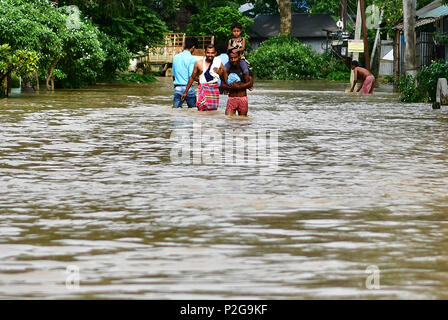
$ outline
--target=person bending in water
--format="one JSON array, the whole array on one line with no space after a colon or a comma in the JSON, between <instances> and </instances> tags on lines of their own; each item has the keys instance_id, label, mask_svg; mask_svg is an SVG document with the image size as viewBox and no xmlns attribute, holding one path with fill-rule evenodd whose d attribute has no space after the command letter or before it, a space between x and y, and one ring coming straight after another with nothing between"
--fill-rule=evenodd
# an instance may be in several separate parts
<instances>
[{"instance_id":1,"label":"person bending in water","mask_svg":"<svg viewBox=\"0 0 448 320\"><path fill-rule=\"evenodd\" d=\"M366 69L359 66L359 62L355 60L351 62L351 69L354 70L354 81L353 86L349 92L353 92L359 79L361 81L363 81L363 85L356 91L359 92L362 88L362 93L367 95L368 94L373 94L374 86L375 82L375 78L371 72L370 72Z\"/></svg>"},{"instance_id":2,"label":"person bending in water","mask_svg":"<svg viewBox=\"0 0 448 320\"><path fill-rule=\"evenodd\" d=\"M210 111L218 109L219 101L219 89L218 80L219 80L224 68L220 58L216 57L216 48L212 44L206 47L206 57L197 61L192 74L189 80L184 93L181 97L182 101L186 99L190 88L199 75L199 95L197 105L199 111Z\"/></svg>"},{"instance_id":3,"label":"person bending in water","mask_svg":"<svg viewBox=\"0 0 448 320\"><path fill-rule=\"evenodd\" d=\"M241 57L239 53L233 51L229 51L229 63L226 64L224 68L224 80L221 87L229 92L228 103L227 102L226 115L234 116L237 111L239 116L247 116L248 110L248 104L247 89L251 88L254 82L252 77L249 75L249 71L247 67L243 67L240 63Z\"/></svg>"}]
</instances>

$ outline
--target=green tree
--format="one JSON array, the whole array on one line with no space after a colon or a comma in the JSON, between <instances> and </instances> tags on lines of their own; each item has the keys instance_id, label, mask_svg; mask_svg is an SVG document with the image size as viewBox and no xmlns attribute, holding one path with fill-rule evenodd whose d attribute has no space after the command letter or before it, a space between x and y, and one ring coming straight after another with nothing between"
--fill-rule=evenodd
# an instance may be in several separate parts
<instances>
[{"instance_id":1,"label":"green tree","mask_svg":"<svg viewBox=\"0 0 448 320\"><path fill-rule=\"evenodd\" d=\"M187 33L191 35L214 35L216 38L216 42L223 43L227 41L231 36L231 25L235 22L240 22L243 26L243 36L247 36L246 32L253 23L252 19L245 16L239 11L237 6L230 7L226 6L227 7L217 7L200 11L199 13L192 16L190 23L187 29Z\"/></svg>"},{"instance_id":2,"label":"green tree","mask_svg":"<svg viewBox=\"0 0 448 320\"><path fill-rule=\"evenodd\" d=\"M116 40L101 32L90 20L85 18L81 13L71 14L67 7L58 7L54 4L45 0L3 0L0 9L0 44L4 43L9 45L12 51L25 50L37 52L39 59L38 71L40 76L46 78L48 88L54 89L54 77L65 78L64 85L72 87L76 87L86 83L92 83L99 79L112 78L116 71L126 69L129 64L130 55L126 47Z\"/></svg>"},{"instance_id":3,"label":"green tree","mask_svg":"<svg viewBox=\"0 0 448 320\"><path fill-rule=\"evenodd\" d=\"M34 73L36 72L39 59L37 53L32 51L24 50L15 50L14 52L8 44L0 45L0 96L4 96L6 93L5 79L13 72L18 76L26 78L30 77Z\"/></svg>"},{"instance_id":4,"label":"green tree","mask_svg":"<svg viewBox=\"0 0 448 320\"><path fill-rule=\"evenodd\" d=\"M164 37L164 33L168 31L165 22L159 17L168 15L173 15L178 5L178 0L167 0L163 1L147 0L131 0L127 1L121 0L61 0L59 3L69 5L77 5L86 16L90 17L93 22L99 29L119 42L125 44L129 51L136 53L140 51L145 50L146 46L151 46L162 41ZM154 8L162 11L157 13Z\"/></svg>"}]
</instances>

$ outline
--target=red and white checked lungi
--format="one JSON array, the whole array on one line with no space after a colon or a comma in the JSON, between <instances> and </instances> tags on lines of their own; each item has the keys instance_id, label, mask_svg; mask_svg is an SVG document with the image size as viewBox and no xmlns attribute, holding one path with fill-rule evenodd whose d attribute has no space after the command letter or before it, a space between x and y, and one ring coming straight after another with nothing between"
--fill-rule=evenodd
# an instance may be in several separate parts
<instances>
[{"instance_id":1,"label":"red and white checked lungi","mask_svg":"<svg viewBox=\"0 0 448 320\"><path fill-rule=\"evenodd\" d=\"M217 84L199 84L198 97L197 106L199 111L207 111L216 110L218 109L219 101L219 85Z\"/></svg>"}]
</instances>

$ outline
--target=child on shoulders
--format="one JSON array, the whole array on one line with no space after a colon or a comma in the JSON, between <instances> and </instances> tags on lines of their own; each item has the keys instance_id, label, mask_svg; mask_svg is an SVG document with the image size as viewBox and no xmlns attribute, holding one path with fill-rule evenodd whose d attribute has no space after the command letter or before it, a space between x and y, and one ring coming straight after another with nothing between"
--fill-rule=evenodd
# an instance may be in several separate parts
<instances>
[{"instance_id":1,"label":"child on shoulders","mask_svg":"<svg viewBox=\"0 0 448 320\"><path fill-rule=\"evenodd\" d=\"M232 24L231 29L233 37L233 38L229 40L228 46L228 50L240 54L241 57L240 64L243 69L247 68L250 72L250 76L253 77L253 72L249 62L246 59L244 55L245 48L246 44L246 42L245 38L241 36L243 29L242 25L240 23L236 22ZM253 87L248 90L253 91Z\"/></svg>"}]
</instances>

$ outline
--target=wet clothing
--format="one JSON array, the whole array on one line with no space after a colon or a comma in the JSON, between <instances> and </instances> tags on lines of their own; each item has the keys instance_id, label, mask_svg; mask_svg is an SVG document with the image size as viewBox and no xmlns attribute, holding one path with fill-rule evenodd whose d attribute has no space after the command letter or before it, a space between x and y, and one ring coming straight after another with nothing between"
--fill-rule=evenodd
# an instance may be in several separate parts
<instances>
[{"instance_id":1,"label":"wet clothing","mask_svg":"<svg viewBox=\"0 0 448 320\"><path fill-rule=\"evenodd\" d=\"M240 81L244 81L244 75L250 75L249 70L247 64L243 63L242 64L240 60L240 64L239 67L232 66L234 65L229 62L224 66L228 74L234 73L242 80Z\"/></svg>"},{"instance_id":2,"label":"wet clothing","mask_svg":"<svg viewBox=\"0 0 448 320\"><path fill-rule=\"evenodd\" d=\"M181 98L186 89L186 86L180 86L176 85L174 89L173 107L176 108L181 108L183 104L183 102ZM196 93L194 88L190 87L185 100L187 102L188 108L192 108L196 106Z\"/></svg>"},{"instance_id":3,"label":"wet clothing","mask_svg":"<svg viewBox=\"0 0 448 320\"><path fill-rule=\"evenodd\" d=\"M195 59L189 50L185 50L177 55L173 58L173 67L172 67L174 79L174 86L173 107L178 108L182 107L183 103L181 99L182 94L184 93L190 77L192 75L196 61L196 57ZM196 103L196 94L193 86L188 92L185 100L189 108L195 107Z\"/></svg>"},{"instance_id":4,"label":"wet clothing","mask_svg":"<svg viewBox=\"0 0 448 320\"><path fill-rule=\"evenodd\" d=\"M222 63L222 62L220 58L216 57L206 70L205 66L206 58L203 58L203 73L200 75L199 80L200 84L217 84L220 78L219 74L218 74L214 71L214 67L215 68L219 69Z\"/></svg>"},{"instance_id":5,"label":"wet clothing","mask_svg":"<svg viewBox=\"0 0 448 320\"><path fill-rule=\"evenodd\" d=\"M176 55L173 59L173 65L172 67L174 79L174 85L180 85L187 86L189 79L193 72L195 63L197 62L196 58L192 55L190 51L186 50Z\"/></svg>"},{"instance_id":6,"label":"wet clothing","mask_svg":"<svg viewBox=\"0 0 448 320\"><path fill-rule=\"evenodd\" d=\"M202 84L202 82L199 86L199 94L197 103L197 107L199 111L209 111L216 110L218 109L219 101L219 86L217 83L213 84Z\"/></svg>"},{"instance_id":7,"label":"wet clothing","mask_svg":"<svg viewBox=\"0 0 448 320\"><path fill-rule=\"evenodd\" d=\"M216 57L214 59L207 69L205 67L206 58L203 58L203 72L199 78L200 86L199 84L197 106L199 111L210 111L218 109L219 101L219 84L220 76L214 71L214 67L215 68L219 69L222 63L220 58Z\"/></svg>"},{"instance_id":8,"label":"wet clothing","mask_svg":"<svg viewBox=\"0 0 448 320\"><path fill-rule=\"evenodd\" d=\"M247 114L248 110L248 99L247 95L242 97L229 97L227 103L226 114L228 114L232 111L237 111L239 115L243 114Z\"/></svg>"},{"instance_id":9,"label":"wet clothing","mask_svg":"<svg viewBox=\"0 0 448 320\"><path fill-rule=\"evenodd\" d=\"M374 89L375 79L376 78L372 75L368 75L370 76L367 76L363 83L362 88L362 93L365 94L372 94Z\"/></svg>"}]
</instances>

